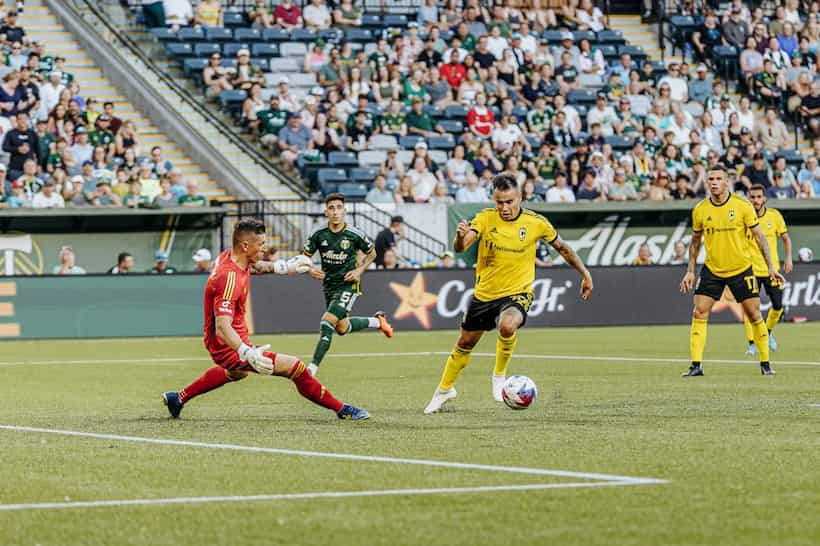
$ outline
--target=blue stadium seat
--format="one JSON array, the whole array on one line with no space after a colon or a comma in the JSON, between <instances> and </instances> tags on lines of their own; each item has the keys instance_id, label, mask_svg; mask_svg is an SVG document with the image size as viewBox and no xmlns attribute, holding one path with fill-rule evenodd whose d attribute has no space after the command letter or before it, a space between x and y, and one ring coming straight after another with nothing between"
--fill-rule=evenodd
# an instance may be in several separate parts
<instances>
[{"instance_id":1,"label":"blue stadium seat","mask_svg":"<svg viewBox=\"0 0 820 546\"><path fill-rule=\"evenodd\" d=\"M348 176L345 169L329 168L320 168L317 172L316 176L319 187L323 195L335 192L339 184L342 183L348 182Z\"/></svg>"},{"instance_id":2,"label":"blue stadium seat","mask_svg":"<svg viewBox=\"0 0 820 546\"><path fill-rule=\"evenodd\" d=\"M217 43L196 43L194 46L194 55L198 57L208 57L213 54L217 53L221 54L221 46Z\"/></svg>"},{"instance_id":3,"label":"blue stadium seat","mask_svg":"<svg viewBox=\"0 0 820 546\"><path fill-rule=\"evenodd\" d=\"M606 138L606 142L612 146L613 151L618 152L624 152L632 149L635 141L635 138L631 136L621 135L614 135Z\"/></svg>"},{"instance_id":4,"label":"blue stadium seat","mask_svg":"<svg viewBox=\"0 0 820 546\"><path fill-rule=\"evenodd\" d=\"M594 32L587 30L577 30L572 32L573 40L576 45L581 41L579 40L585 39L589 41L591 45L595 44L597 40L596 34Z\"/></svg>"},{"instance_id":5,"label":"blue stadium seat","mask_svg":"<svg viewBox=\"0 0 820 546\"><path fill-rule=\"evenodd\" d=\"M165 44L166 53L171 57L179 59L185 57L193 56L193 47L191 43L169 42Z\"/></svg>"},{"instance_id":6,"label":"blue stadium seat","mask_svg":"<svg viewBox=\"0 0 820 546\"><path fill-rule=\"evenodd\" d=\"M207 41L230 41L234 39L234 35L232 30L227 28L221 27L209 27L205 29L205 37Z\"/></svg>"},{"instance_id":7,"label":"blue stadium seat","mask_svg":"<svg viewBox=\"0 0 820 546\"><path fill-rule=\"evenodd\" d=\"M198 27L186 27L184 28L180 28L177 34L177 39L182 42L191 42L202 41L206 38L202 29Z\"/></svg>"},{"instance_id":8,"label":"blue stadium seat","mask_svg":"<svg viewBox=\"0 0 820 546\"><path fill-rule=\"evenodd\" d=\"M319 32L319 38L329 43L337 44L341 42L344 37L344 32L340 29L333 28L331 29L324 29Z\"/></svg>"},{"instance_id":9,"label":"blue stadium seat","mask_svg":"<svg viewBox=\"0 0 820 546\"><path fill-rule=\"evenodd\" d=\"M203 58L186 58L183 62L183 72L185 76L189 78L197 76L201 77L201 73L208 64L208 60Z\"/></svg>"},{"instance_id":10,"label":"blue stadium seat","mask_svg":"<svg viewBox=\"0 0 820 546\"><path fill-rule=\"evenodd\" d=\"M620 31L610 30L602 30L597 33L597 41L598 45L609 44L617 46L620 45L625 45L626 41Z\"/></svg>"},{"instance_id":11,"label":"blue stadium seat","mask_svg":"<svg viewBox=\"0 0 820 546\"><path fill-rule=\"evenodd\" d=\"M367 29L352 28L345 31L345 36L348 41L352 42L365 43L374 41L374 37L371 31Z\"/></svg>"},{"instance_id":12,"label":"blue stadium seat","mask_svg":"<svg viewBox=\"0 0 820 546\"><path fill-rule=\"evenodd\" d=\"M434 118L440 118L444 116L444 112L436 106L431 104L423 104L423 112L429 115Z\"/></svg>"},{"instance_id":13,"label":"blue stadium seat","mask_svg":"<svg viewBox=\"0 0 820 546\"><path fill-rule=\"evenodd\" d=\"M318 38L318 34L316 30L304 28L294 29L291 33L290 40L297 42L313 42Z\"/></svg>"},{"instance_id":14,"label":"blue stadium seat","mask_svg":"<svg viewBox=\"0 0 820 546\"><path fill-rule=\"evenodd\" d=\"M617 61L620 57L616 45L612 44L603 44L596 46L602 54L607 62Z\"/></svg>"},{"instance_id":15,"label":"blue stadium seat","mask_svg":"<svg viewBox=\"0 0 820 546\"><path fill-rule=\"evenodd\" d=\"M277 57L279 54L279 48L277 44L273 43L255 43L251 45L251 52L253 57L269 58L273 57Z\"/></svg>"},{"instance_id":16,"label":"blue stadium seat","mask_svg":"<svg viewBox=\"0 0 820 546\"><path fill-rule=\"evenodd\" d=\"M804 158L800 150L794 149L782 149L775 153L775 158L780 157L785 157L788 167L797 168L797 169L801 168L804 162Z\"/></svg>"},{"instance_id":17,"label":"blue stadium seat","mask_svg":"<svg viewBox=\"0 0 820 546\"><path fill-rule=\"evenodd\" d=\"M243 13L225 11L223 14L223 23L225 27L232 28L242 27L247 26L248 22L247 22Z\"/></svg>"},{"instance_id":18,"label":"blue stadium seat","mask_svg":"<svg viewBox=\"0 0 820 546\"><path fill-rule=\"evenodd\" d=\"M232 42L227 42L222 44L222 53L224 57L231 58L235 58L237 54L240 49L250 49L250 43Z\"/></svg>"},{"instance_id":19,"label":"blue stadium seat","mask_svg":"<svg viewBox=\"0 0 820 546\"><path fill-rule=\"evenodd\" d=\"M307 52L307 47L305 43L299 42L283 42L279 44L279 54L283 57L304 57Z\"/></svg>"},{"instance_id":20,"label":"blue stadium seat","mask_svg":"<svg viewBox=\"0 0 820 546\"><path fill-rule=\"evenodd\" d=\"M372 183L379 171L376 167L357 167L349 169L349 175L351 180L356 183L361 183L369 185Z\"/></svg>"},{"instance_id":21,"label":"blue stadium seat","mask_svg":"<svg viewBox=\"0 0 820 546\"><path fill-rule=\"evenodd\" d=\"M526 134L526 138L533 150L538 150L542 143L541 138L536 135L532 134Z\"/></svg>"},{"instance_id":22,"label":"blue stadium seat","mask_svg":"<svg viewBox=\"0 0 820 546\"><path fill-rule=\"evenodd\" d=\"M619 55L626 53L630 54L631 58L636 62L640 64L649 57L647 55L641 47L633 45L622 45L618 47L618 51Z\"/></svg>"},{"instance_id":23,"label":"blue stadium seat","mask_svg":"<svg viewBox=\"0 0 820 546\"><path fill-rule=\"evenodd\" d=\"M356 154L352 152L341 152L337 151L328 153L328 163L333 167L358 167L359 163Z\"/></svg>"},{"instance_id":24,"label":"blue stadium seat","mask_svg":"<svg viewBox=\"0 0 820 546\"><path fill-rule=\"evenodd\" d=\"M150 29L150 33L157 41L164 42L169 41L173 41L177 40L177 32L169 28L160 27Z\"/></svg>"},{"instance_id":25,"label":"blue stadium seat","mask_svg":"<svg viewBox=\"0 0 820 546\"><path fill-rule=\"evenodd\" d=\"M263 30L262 36L263 40L267 42L282 42L290 40L290 32L284 29L276 28L267 28Z\"/></svg>"},{"instance_id":26,"label":"blue stadium seat","mask_svg":"<svg viewBox=\"0 0 820 546\"><path fill-rule=\"evenodd\" d=\"M392 27L406 28L409 22L407 16L403 14L385 14L382 20L383 27L393 28Z\"/></svg>"},{"instance_id":27,"label":"blue stadium seat","mask_svg":"<svg viewBox=\"0 0 820 546\"><path fill-rule=\"evenodd\" d=\"M375 14L363 14L361 17L361 27L371 29L382 29L382 20L380 16Z\"/></svg>"},{"instance_id":28,"label":"blue stadium seat","mask_svg":"<svg viewBox=\"0 0 820 546\"><path fill-rule=\"evenodd\" d=\"M595 103L596 99L596 95L595 91L588 89L576 89L574 90L570 90L567 96L567 102L571 105L591 105Z\"/></svg>"},{"instance_id":29,"label":"blue stadium seat","mask_svg":"<svg viewBox=\"0 0 820 546\"><path fill-rule=\"evenodd\" d=\"M402 149L413 149L417 142L426 140L422 136L413 134L414 135L410 135L402 136L399 140L399 144Z\"/></svg>"},{"instance_id":30,"label":"blue stadium seat","mask_svg":"<svg viewBox=\"0 0 820 546\"><path fill-rule=\"evenodd\" d=\"M255 42L262 41L262 35L259 29L253 28L237 28L234 32L234 40L241 42Z\"/></svg>"},{"instance_id":31,"label":"blue stadium seat","mask_svg":"<svg viewBox=\"0 0 820 546\"><path fill-rule=\"evenodd\" d=\"M468 111L465 105L457 104L446 106L445 113L445 117L449 119L466 119Z\"/></svg>"},{"instance_id":32,"label":"blue stadium seat","mask_svg":"<svg viewBox=\"0 0 820 546\"><path fill-rule=\"evenodd\" d=\"M546 30L541 33L541 38L548 41L550 45L554 46L560 44L562 40L562 36L563 32L558 30Z\"/></svg>"},{"instance_id":33,"label":"blue stadium seat","mask_svg":"<svg viewBox=\"0 0 820 546\"><path fill-rule=\"evenodd\" d=\"M464 123L460 120L449 120L446 119L439 121L439 125L447 132L453 134L460 134L464 132Z\"/></svg>"},{"instance_id":34,"label":"blue stadium seat","mask_svg":"<svg viewBox=\"0 0 820 546\"><path fill-rule=\"evenodd\" d=\"M345 196L346 200L353 201L364 201L368 191L368 186L362 183L352 183L351 182L338 184L337 191Z\"/></svg>"},{"instance_id":35,"label":"blue stadium seat","mask_svg":"<svg viewBox=\"0 0 820 546\"><path fill-rule=\"evenodd\" d=\"M235 90L225 90L220 93L219 98L220 107L224 110L233 114L241 110L242 104L247 96L246 91L234 89Z\"/></svg>"},{"instance_id":36,"label":"blue stadium seat","mask_svg":"<svg viewBox=\"0 0 820 546\"><path fill-rule=\"evenodd\" d=\"M451 43L450 42L455 35L455 34L452 30L448 29L441 29L439 34L441 39L447 43Z\"/></svg>"},{"instance_id":37,"label":"blue stadium seat","mask_svg":"<svg viewBox=\"0 0 820 546\"><path fill-rule=\"evenodd\" d=\"M452 150L455 146L455 140L452 134L446 134L444 135L436 136L432 136L427 139L428 147L432 150Z\"/></svg>"}]
</instances>

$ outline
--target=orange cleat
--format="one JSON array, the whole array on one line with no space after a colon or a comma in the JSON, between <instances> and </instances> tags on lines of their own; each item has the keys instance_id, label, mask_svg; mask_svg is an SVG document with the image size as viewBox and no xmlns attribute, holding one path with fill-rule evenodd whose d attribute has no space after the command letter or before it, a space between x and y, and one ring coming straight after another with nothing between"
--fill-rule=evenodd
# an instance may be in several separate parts
<instances>
[{"instance_id":1,"label":"orange cleat","mask_svg":"<svg viewBox=\"0 0 820 546\"><path fill-rule=\"evenodd\" d=\"M380 324L379 329L387 338L392 338L394 334L393 328L392 327L387 320L383 311L377 311L374 316L378 319Z\"/></svg>"}]
</instances>

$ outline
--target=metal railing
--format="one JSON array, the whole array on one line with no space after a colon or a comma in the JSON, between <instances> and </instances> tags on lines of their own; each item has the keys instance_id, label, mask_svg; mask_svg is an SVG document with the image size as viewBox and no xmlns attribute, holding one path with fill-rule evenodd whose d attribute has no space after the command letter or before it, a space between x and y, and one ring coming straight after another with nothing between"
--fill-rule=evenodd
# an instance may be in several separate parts
<instances>
[{"instance_id":1,"label":"metal railing","mask_svg":"<svg viewBox=\"0 0 820 546\"><path fill-rule=\"evenodd\" d=\"M284 200L273 200L269 201L240 201L225 203L223 208L227 211L223 219L219 236L222 249L228 248L231 243L230 238L234 224L243 218L254 217L263 219L269 227L269 244L287 255L300 251L308 235L326 222L324 204L310 201ZM399 245L403 259L413 264L423 264L441 256L448 249L446 244L411 226L404 224L404 237ZM360 203L348 203L346 207L348 223L356 227L372 238L389 226L392 215L366 202Z\"/></svg>"},{"instance_id":2,"label":"metal railing","mask_svg":"<svg viewBox=\"0 0 820 546\"><path fill-rule=\"evenodd\" d=\"M79 17L84 10L92 14L110 36L135 56L165 84L173 90L185 104L193 109L202 116L221 134L236 146L272 177L302 198L307 198L306 189L290 180L277 170L269 158L230 127L191 94L171 76L155 63L151 57L144 52L140 46L125 33L121 32L104 11L92 0L73 0L67 3Z\"/></svg>"}]
</instances>

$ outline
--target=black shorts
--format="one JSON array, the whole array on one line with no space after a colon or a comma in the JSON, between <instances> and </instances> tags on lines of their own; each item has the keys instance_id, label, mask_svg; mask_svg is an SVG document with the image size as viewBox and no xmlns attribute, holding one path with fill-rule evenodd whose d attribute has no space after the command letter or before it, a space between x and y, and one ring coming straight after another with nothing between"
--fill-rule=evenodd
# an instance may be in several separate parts
<instances>
[{"instance_id":1,"label":"black shorts","mask_svg":"<svg viewBox=\"0 0 820 546\"><path fill-rule=\"evenodd\" d=\"M521 326L526 323L527 313L532 302L532 294L526 293L520 293L485 302L477 299L473 297L465 314L461 326L464 330L471 331L488 331L496 328L498 318L503 311L510 307L515 307L522 313L523 319Z\"/></svg>"},{"instance_id":2,"label":"black shorts","mask_svg":"<svg viewBox=\"0 0 820 546\"><path fill-rule=\"evenodd\" d=\"M707 296L715 300L720 300L723 294L724 288L728 286L736 301L739 303L751 298L759 298L758 280L754 275L751 267L739 274L729 277L720 277L714 274L704 265L701 270L700 275L695 290L695 294Z\"/></svg>"},{"instance_id":3,"label":"black shorts","mask_svg":"<svg viewBox=\"0 0 820 546\"><path fill-rule=\"evenodd\" d=\"M758 286L763 287L771 302L772 308L778 310L783 308L783 284L772 282L771 278L767 276L758 276L757 279Z\"/></svg>"}]
</instances>

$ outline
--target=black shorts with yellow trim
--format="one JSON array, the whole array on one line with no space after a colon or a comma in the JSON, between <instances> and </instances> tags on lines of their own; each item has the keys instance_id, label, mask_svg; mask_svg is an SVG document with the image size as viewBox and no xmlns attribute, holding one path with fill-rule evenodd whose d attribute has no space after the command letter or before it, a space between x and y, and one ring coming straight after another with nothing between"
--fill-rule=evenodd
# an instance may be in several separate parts
<instances>
[{"instance_id":1,"label":"black shorts with yellow trim","mask_svg":"<svg viewBox=\"0 0 820 546\"><path fill-rule=\"evenodd\" d=\"M784 289L782 283L777 282L773 282L769 276L756 276L758 286L762 288L768 296L771 302L772 308L778 310L783 308L783 291Z\"/></svg>"},{"instance_id":2,"label":"black shorts with yellow trim","mask_svg":"<svg viewBox=\"0 0 820 546\"><path fill-rule=\"evenodd\" d=\"M527 314L532 302L532 294L528 293L518 293L493 300L485 302L473 297L465 314L461 326L464 330L471 331L487 331L495 329L497 325L498 318L503 311L511 307L517 308L521 313L523 317L522 326L526 323Z\"/></svg>"},{"instance_id":3,"label":"black shorts with yellow trim","mask_svg":"<svg viewBox=\"0 0 820 546\"><path fill-rule=\"evenodd\" d=\"M758 280L755 276L751 267L739 274L729 277L721 277L714 274L704 265L701 270L699 278L695 290L695 294L707 296L715 300L720 300L725 287L728 287L737 302L741 302L751 298L759 298L759 293Z\"/></svg>"}]
</instances>

